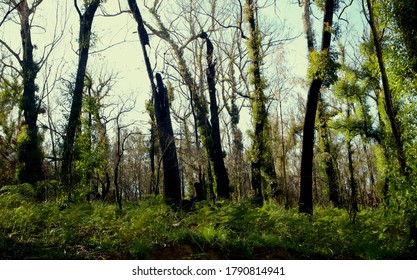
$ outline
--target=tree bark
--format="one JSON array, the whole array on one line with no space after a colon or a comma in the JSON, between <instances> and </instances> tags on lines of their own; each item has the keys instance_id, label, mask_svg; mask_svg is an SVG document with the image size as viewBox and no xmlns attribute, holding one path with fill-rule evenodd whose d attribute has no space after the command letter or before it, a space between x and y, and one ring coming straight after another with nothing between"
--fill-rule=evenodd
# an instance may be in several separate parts
<instances>
[{"instance_id":1,"label":"tree bark","mask_svg":"<svg viewBox=\"0 0 417 280\"><path fill-rule=\"evenodd\" d=\"M313 181L312 169L313 165L314 135L316 115L319 96L319 93L323 82L323 78L315 74L308 91L306 111L305 115L303 133L301 168L300 195L299 204L299 212L313 215L313 195L312 191ZM331 35L331 29L333 21L334 4L334 0L326 0L323 21L321 49L322 52L326 51L327 53L330 51ZM311 28L310 15L310 0L305 0L305 8L306 26ZM311 29L306 31L309 51L310 53L314 47L314 46Z\"/></svg>"},{"instance_id":2,"label":"tree bark","mask_svg":"<svg viewBox=\"0 0 417 280\"><path fill-rule=\"evenodd\" d=\"M161 75L157 72L156 76L157 86L158 90L154 99L155 114L158 126L159 139L162 155L164 174L164 196L169 202L171 201L177 205L181 200L181 184L177 154L174 135L170 115L167 91L163 83Z\"/></svg>"},{"instance_id":3,"label":"tree bark","mask_svg":"<svg viewBox=\"0 0 417 280\"><path fill-rule=\"evenodd\" d=\"M164 85L160 73L156 74L156 86L154 81L153 72L147 52L146 45L149 45L149 40L140 11L135 0L128 0L129 7L137 23L138 32L147 71L148 77L150 81L154 102L155 114L157 124L164 171L164 197L168 202L179 206L181 201L181 185L178 161L175 143L169 109L167 90Z\"/></svg>"},{"instance_id":4,"label":"tree bark","mask_svg":"<svg viewBox=\"0 0 417 280\"><path fill-rule=\"evenodd\" d=\"M79 36L79 46L78 51L79 58L73 97L69 119L66 129L66 133L64 138L63 149L62 178L64 183L67 187L69 192L69 196L68 200L71 201L72 182L71 177L71 168L74 144L76 135L76 132L80 125L80 120L82 105L82 96L84 88L84 84L90 45L91 31L95 13L100 4L100 0L93 0L86 8L84 14L81 14L75 1L74 1L77 11L79 14L80 25Z\"/></svg>"},{"instance_id":5,"label":"tree bark","mask_svg":"<svg viewBox=\"0 0 417 280\"><path fill-rule=\"evenodd\" d=\"M23 94L20 102L20 106L23 111L24 119L24 125L27 126L27 131L21 133L27 133L28 138L18 145L18 150L19 160L22 165L18 174L19 181L23 183L34 183L38 181L42 178L42 153L40 145L40 140L38 134L37 122L38 116L38 106L36 96L37 87L35 83L36 77L39 70L36 62L34 61L33 52L34 47L32 43L31 32L31 22L30 16L34 10L29 8L27 1L22 1L18 4L17 9L20 17L21 37L22 43L23 57L21 61L23 81Z\"/></svg>"},{"instance_id":6,"label":"tree bark","mask_svg":"<svg viewBox=\"0 0 417 280\"><path fill-rule=\"evenodd\" d=\"M215 63L213 60L213 52L214 48L212 43L208 36L206 35L207 61L208 67L206 73L208 85L210 101L211 127L212 126L210 143L214 146L210 148L211 153L210 157L213 163L214 170L216 177L216 181L217 193L220 198L226 199L230 199L229 184L229 179L227 171L225 166L221 141L219 119L219 111L217 103L215 75L216 75L215 68Z\"/></svg>"},{"instance_id":7,"label":"tree bark","mask_svg":"<svg viewBox=\"0 0 417 280\"><path fill-rule=\"evenodd\" d=\"M367 3L369 15L368 22L371 28L376 52L381 76L384 94L385 106L386 111L390 124L392 133L394 137L395 142L395 146L397 153L399 163L401 168L400 171L403 175L407 175L407 165L402 138L401 131L399 124L397 120L397 113L394 107L388 77L386 71L385 64L383 58L382 48L377 28L377 24L375 21L371 0L367 0Z\"/></svg>"},{"instance_id":8,"label":"tree bark","mask_svg":"<svg viewBox=\"0 0 417 280\"><path fill-rule=\"evenodd\" d=\"M338 171L335 165L336 160L334 150L331 143L331 137L327 122L328 122L328 118L326 117L325 106L322 99L320 98L318 107L319 113L319 124L320 122L319 130L319 134L323 144L325 171L328 183L329 189L329 199L335 207L340 208L339 192L339 188Z\"/></svg>"},{"instance_id":9,"label":"tree bark","mask_svg":"<svg viewBox=\"0 0 417 280\"><path fill-rule=\"evenodd\" d=\"M215 160L214 156L217 152L214 151L215 147L212 142L213 136L213 129L212 125L208 119L208 111L206 107L207 102L204 97L198 94L199 88L194 80L185 60L183 54L183 48L179 47L172 39L168 31L161 21L158 15L154 13L153 15L158 22L158 24L161 30L157 30L148 25L147 25L152 31L156 35L167 42L171 47L177 59L178 66L178 70L189 90L192 101L191 105L195 116L196 121L201 133L204 146L209 156L210 161L212 162L215 179L217 184L219 179L222 186L221 194L217 194L221 197L229 199L230 195L226 195L226 188L228 193L229 186L225 179L224 172L225 169L224 162L222 167L222 160ZM203 32L190 39L190 41L199 37L205 39L206 33Z\"/></svg>"},{"instance_id":10,"label":"tree bark","mask_svg":"<svg viewBox=\"0 0 417 280\"><path fill-rule=\"evenodd\" d=\"M252 140L251 155L251 172L252 178L251 182L255 195L255 203L262 206L265 195L265 189L269 188L270 194L275 195L277 191L277 181L274 163L268 141L269 141L268 114L266 108L267 99L264 93L265 83L262 76L261 69L262 62L261 45L261 40L259 28L256 17L257 9L255 1L251 0L246 0L246 14L250 35L248 42L249 55L251 62L251 83L254 89L251 95L252 110L254 129Z\"/></svg>"}]
</instances>

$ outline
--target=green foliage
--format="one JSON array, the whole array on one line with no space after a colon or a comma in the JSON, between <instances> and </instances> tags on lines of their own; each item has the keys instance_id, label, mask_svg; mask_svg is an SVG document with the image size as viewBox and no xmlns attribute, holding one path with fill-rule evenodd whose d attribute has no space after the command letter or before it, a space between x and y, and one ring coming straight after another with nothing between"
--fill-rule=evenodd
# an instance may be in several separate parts
<instances>
[{"instance_id":1,"label":"green foliage","mask_svg":"<svg viewBox=\"0 0 417 280\"><path fill-rule=\"evenodd\" d=\"M36 194L36 190L35 189L31 184L25 183L24 184L14 185L5 186L0 189L0 196L4 196L17 194L22 196L26 198L35 198Z\"/></svg>"},{"instance_id":2,"label":"green foliage","mask_svg":"<svg viewBox=\"0 0 417 280\"><path fill-rule=\"evenodd\" d=\"M16 172L16 177L19 182L28 182L35 183L41 179L41 173L34 174L28 170L33 170L24 164L29 163L34 165L42 161L43 155L42 149L40 144L41 140L39 136L36 132L29 130L27 125L23 125L19 134L17 138L17 153L20 165ZM36 170L39 172L42 170Z\"/></svg>"},{"instance_id":3,"label":"green foliage","mask_svg":"<svg viewBox=\"0 0 417 280\"><path fill-rule=\"evenodd\" d=\"M330 50L325 50L323 51L312 51L310 54L309 63L309 67L307 75L309 80L318 79L323 80L323 86L328 88L338 80L337 69L341 66L337 61L338 53Z\"/></svg>"},{"instance_id":4,"label":"green foliage","mask_svg":"<svg viewBox=\"0 0 417 280\"><path fill-rule=\"evenodd\" d=\"M410 257L405 220L400 214L385 211L381 209L365 210L359 212L354 225L346 211L332 208L326 209L316 208L314 218L299 214L296 209L286 210L274 204L267 204L260 208L248 202L233 203L225 202L214 204L207 202L197 202L194 211L177 213L164 203L162 196L126 205L124 212L118 212L116 205L99 202L77 204L69 208L61 208L58 203L47 203L37 204L20 193L30 193L29 186L15 188L8 188L0 193L0 238L1 258L18 258L31 257L71 259L153 258L160 256L164 250L185 258L210 258L210 253L217 252L221 258L277 258L300 259L319 258L342 259L348 258L370 259L399 258ZM191 248L189 253L169 251L184 246ZM19 248L14 252L9 248Z\"/></svg>"}]
</instances>

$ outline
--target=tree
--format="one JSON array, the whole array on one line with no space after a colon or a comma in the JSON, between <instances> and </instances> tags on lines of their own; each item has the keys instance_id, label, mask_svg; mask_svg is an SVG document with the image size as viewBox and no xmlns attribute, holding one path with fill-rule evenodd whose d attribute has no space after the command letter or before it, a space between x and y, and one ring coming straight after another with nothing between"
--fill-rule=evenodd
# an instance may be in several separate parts
<instances>
[{"instance_id":1,"label":"tree","mask_svg":"<svg viewBox=\"0 0 417 280\"><path fill-rule=\"evenodd\" d=\"M382 51L382 47L380 37L380 33L377 28L377 24L376 20L374 16L373 4L373 0L366 0L367 6L368 15L366 18L371 30L379 67L380 70L383 88L385 105L386 112L388 116L391 129L395 142L395 146L399 163L400 163L401 171L402 174L408 174L408 168L404 151L404 146L403 142L401 129L397 119L397 112L394 105L393 100L392 94L385 65Z\"/></svg>"},{"instance_id":2,"label":"tree","mask_svg":"<svg viewBox=\"0 0 417 280\"><path fill-rule=\"evenodd\" d=\"M115 164L114 167L113 180L115 188L115 195L116 201L120 210L122 210L122 202L123 186L120 185L120 179L121 175L120 169L123 158L126 148L126 142L133 132L126 132L126 129L134 123L126 124L122 124L122 119L123 115L133 110L134 106L127 106L127 101L124 101L121 106L115 118L116 130L115 155L114 160Z\"/></svg>"},{"instance_id":3,"label":"tree","mask_svg":"<svg viewBox=\"0 0 417 280\"><path fill-rule=\"evenodd\" d=\"M38 87L35 82L38 73L46 58L42 58L39 62L35 62L34 55L34 46L32 42L31 30L32 22L31 17L35 14L37 7L44 1L40 0L34 1L30 7L26 0L20 2L13 0L8 3L12 8L8 10L1 23L5 21L7 16L14 10L18 12L20 23L20 30L22 49L22 57L10 47L7 43L0 39L0 41L16 59L21 67L20 74L23 80L23 92L19 104L23 112L24 119L17 145L18 151L18 157L20 164L17 175L20 182L34 183L42 179L42 165L43 157L37 124L38 116L41 104L37 98L36 94Z\"/></svg>"},{"instance_id":4,"label":"tree","mask_svg":"<svg viewBox=\"0 0 417 280\"><path fill-rule=\"evenodd\" d=\"M402 37L402 39L407 50L410 65L413 72L416 73L417 71L417 51L415 47L417 44L417 28L415 23L417 22L417 2L413 0L398 0L396 1L390 1L393 9L393 14L395 21L397 24Z\"/></svg>"},{"instance_id":5,"label":"tree","mask_svg":"<svg viewBox=\"0 0 417 280\"><path fill-rule=\"evenodd\" d=\"M71 174L72 172L73 149L76 136L76 132L80 125L80 119L81 113L86 70L91 42L92 28L95 13L100 4L101 0L94 0L84 1L84 8L83 14L77 3L77 0L74 0L74 5L79 17L80 22L80 26L78 42L78 55L79 59L74 89L72 97L72 101L70 114L66 128L63 146L62 178L64 184L68 189L68 201L71 202L72 182Z\"/></svg>"},{"instance_id":6,"label":"tree","mask_svg":"<svg viewBox=\"0 0 417 280\"><path fill-rule=\"evenodd\" d=\"M251 64L249 71L253 91L250 97L252 108L252 114L254 129L252 138L251 155L251 165L252 187L255 192L255 202L262 206L266 190L273 194L277 191L277 182L274 163L272 157L269 141L270 138L268 124L268 113L266 109L267 99L264 93L266 86L266 82L261 69L263 58L261 43L262 40L258 24L257 13L257 1L247 0L245 8L246 20L248 22L250 35L248 39L248 47L249 57Z\"/></svg>"},{"instance_id":7,"label":"tree","mask_svg":"<svg viewBox=\"0 0 417 280\"><path fill-rule=\"evenodd\" d=\"M161 75L157 72L156 76L157 86L157 94L154 98L155 115L158 126L159 141L161 150L164 170L164 195L167 200L173 202L178 205L181 200L181 184L177 154L174 135L170 115L167 90L163 83Z\"/></svg>"},{"instance_id":8,"label":"tree","mask_svg":"<svg viewBox=\"0 0 417 280\"><path fill-rule=\"evenodd\" d=\"M327 112L326 107L327 107L323 98L319 95L318 113L319 127L318 125L319 136L321 141L325 167L324 167L327 179L327 183L329 187L329 199L335 207L340 207L339 188L338 169L337 171L336 165L337 157L334 146L332 143L332 136L328 124L329 120L332 115L331 113Z\"/></svg>"},{"instance_id":9,"label":"tree","mask_svg":"<svg viewBox=\"0 0 417 280\"><path fill-rule=\"evenodd\" d=\"M213 125L208 118L208 113L207 102L205 97L202 82L202 76L199 77L200 83L197 82L198 78L194 77L186 60L184 53L187 49L189 44L199 38L204 38L208 35L202 29L197 35L193 29L191 37L187 39L183 45L175 41L171 35L173 31L167 29L158 13L158 1L155 1L153 8L149 8L149 11L157 23L158 27L156 28L146 22L145 25L157 36L166 42L170 46L177 64L176 70L181 76L189 92L193 114L195 122L199 129L201 137L209 158L210 164L213 168L216 185L219 197L227 200L230 196L229 183L228 176L226 176L224 162L220 157L222 153L220 140L222 139L213 133ZM214 110L210 110L212 121L218 119L218 112ZM196 133L196 144L200 141ZM211 168L207 169L210 178ZM198 66L201 67L201 62L197 61Z\"/></svg>"},{"instance_id":10,"label":"tree","mask_svg":"<svg viewBox=\"0 0 417 280\"><path fill-rule=\"evenodd\" d=\"M0 187L6 185L15 183L15 175L18 164L17 154L16 151L18 124L22 114L20 108L16 115L16 112L23 88L20 82L17 73L10 78L6 78L4 73L1 74L0 89L0 170L2 170L0 177Z\"/></svg>"},{"instance_id":11,"label":"tree","mask_svg":"<svg viewBox=\"0 0 417 280\"><path fill-rule=\"evenodd\" d=\"M320 90L324 82L328 83L332 81L326 81L330 64L331 64L330 49L334 8L335 10L335 1L331 0L325 0L324 10L321 47L319 52L315 51L313 34L310 17L311 1L307 0L304 3L304 16L308 50L310 58L310 71L312 78L308 91L306 110L304 121L301 169L299 212L313 215L313 196L312 192L313 178L312 171L313 162L314 138L315 125L317 108ZM319 65L312 65L315 63Z\"/></svg>"},{"instance_id":12,"label":"tree","mask_svg":"<svg viewBox=\"0 0 417 280\"><path fill-rule=\"evenodd\" d=\"M163 83L161 75L157 72L156 77L156 84L155 84L153 72L147 52L146 46L149 45L149 38L143 22L142 16L135 0L128 0L129 7L137 24L138 33L146 66L148 77L150 81L154 103L154 107L158 130L160 146L163 160L164 176L164 195L166 200L170 203L180 206L181 196L181 186L176 148L170 116L167 91Z\"/></svg>"},{"instance_id":13,"label":"tree","mask_svg":"<svg viewBox=\"0 0 417 280\"><path fill-rule=\"evenodd\" d=\"M229 188L229 177L225 165L223 152L221 144L220 126L219 119L219 109L217 104L216 83L216 78L215 61L213 57L214 46L206 33L202 33L200 38L205 39L206 43L207 67L206 73L210 102L211 128L210 139L206 140L208 145L214 145L207 150L212 153L210 157L213 163L214 172L216 176L217 193L220 198L229 199L230 195Z\"/></svg>"}]
</instances>

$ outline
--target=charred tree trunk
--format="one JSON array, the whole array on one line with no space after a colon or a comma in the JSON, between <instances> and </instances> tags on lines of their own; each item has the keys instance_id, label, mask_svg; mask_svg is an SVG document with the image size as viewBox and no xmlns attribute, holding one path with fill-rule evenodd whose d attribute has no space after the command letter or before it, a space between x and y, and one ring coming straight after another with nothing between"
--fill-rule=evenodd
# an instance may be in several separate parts
<instances>
[{"instance_id":1,"label":"charred tree trunk","mask_svg":"<svg viewBox=\"0 0 417 280\"><path fill-rule=\"evenodd\" d=\"M178 205L181 200L181 184L177 154L175 142L170 115L167 90L163 83L161 75L157 72L156 76L157 88L157 94L154 98L155 115L158 127L159 140L162 154L163 167L164 173L164 195L165 199Z\"/></svg>"},{"instance_id":2,"label":"charred tree trunk","mask_svg":"<svg viewBox=\"0 0 417 280\"><path fill-rule=\"evenodd\" d=\"M160 73L156 74L156 79L157 85L155 85L153 73L145 45L149 45L149 40L147 32L144 26L141 14L135 0L128 0L129 7L137 23L138 27L137 27L147 71L148 77L150 81L154 101L155 115L157 122L160 146L162 154L163 167L164 171L164 194L165 198L168 202L179 206L181 201L181 185L178 161L172 126L170 116L167 91L164 85Z\"/></svg>"},{"instance_id":3,"label":"charred tree trunk","mask_svg":"<svg viewBox=\"0 0 417 280\"><path fill-rule=\"evenodd\" d=\"M210 144L214 146L210 150L211 154L210 157L213 164L216 180L217 193L220 198L226 199L230 199L229 184L229 179L227 171L225 166L223 152L221 144L220 128L219 121L219 111L217 103L215 75L216 75L215 68L215 61L213 61L213 52L214 48L212 43L206 34L205 36L201 36L206 40L207 56L207 61L208 67L206 73L208 85L210 101L211 127L212 125Z\"/></svg>"},{"instance_id":4,"label":"charred tree trunk","mask_svg":"<svg viewBox=\"0 0 417 280\"><path fill-rule=\"evenodd\" d=\"M151 178L149 188L149 194L155 194L156 196L156 190L158 186L156 186L155 171L155 157L156 153L155 136L156 127L155 124L155 117L154 112L150 112L151 123L150 134L150 145L149 152L150 162ZM154 97L151 98L151 103L153 104L154 103L153 99Z\"/></svg>"},{"instance_id":5,"label":"charred tree trunk","mask_svg":"<svg viewBox=\"0 0 417 280\"><path fill-rule=\"evenodd\" d=\"M308 91L306 111L305 115L303 133L301 168L300 195L299 204L299 212L311 215L313 214L313 194L312 190L313 182L313 176L312 172L313 163L314 137L316 115L319 96L319 94L323 81L322 76L315 74ZM334 4L334 0L326 0L325 5L325 10L323 20L321 51L329 53L331 40L331 29L333 21ZM314 50L314 40L312 33L310 18L310 0L305 0L305 13L306 29L308 49L310 52Z\"/></svg>"},{"instance_id":6,"label":"charred tree trunk","mask_svg":"<svg viewBox=\"0 0 417 280\"><path fill-rule=\"evenodd\" d=\"M189 90L192 102L192 111L201 134L204 146L212 162L215 179L219 176L220 181L223 175L221 170L227 170L222 166L216 166L222 162L220 161L214 162L212 157L209 155L214 155L214 145L211 143L213 128L208 118L207 102L203 96L198 94L199 88L187 66L187 64L184 58L184 47L179 47L173 40L170 35L170 34L157 14L153 13L153 15L158 23L158 25L161 30L157 30L149 25L147 25L155 35L166 41L171 47L176 57L178 65L178 70ZM208 35L203 32L190 38L190 41L199 38L203 38ZM216 174L219 170L221 174ZM227 184L227 190L230 188ZM226 189L225 185L224 189Z\"/></svg>"},{"instance_id":7,"label":"charred tree trunk","mask_svg":"<svg viewBox=\"0 0 417 280\"><path fill-rule=\"evenodd\" d=\"M80 120L82 105L82 97L84 88L85 76L89 52L92 25L95 13L100 4L100 0L94 0L86 8L84 14L81 14L75 0L75 6L79 15L80 24L79 37L79 45L78 52L79 58L73 97L69 119L66 129L66 133L64 138L63 151L62 175L63 183L67 186L69 194L68 200L71 201L72 182L71 177L71 168L74 144L77 130L80 126Z\"/></svg>"}]
</instances>

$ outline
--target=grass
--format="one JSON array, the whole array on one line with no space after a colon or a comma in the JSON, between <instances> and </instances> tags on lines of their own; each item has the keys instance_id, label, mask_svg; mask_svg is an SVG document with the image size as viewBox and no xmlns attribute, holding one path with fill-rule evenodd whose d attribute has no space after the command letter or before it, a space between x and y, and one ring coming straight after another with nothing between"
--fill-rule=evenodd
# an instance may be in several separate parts
<instances>
[{"instance_id":1,"label":"grass","mask_svg":"<svg viewBox=\"0 0 417 280\"><path fill-rule=\"evenodd\" d=\"M295 209L287 210L274 204L268 204L260 209L247 202L236 203L220 202L215 205L205 202L198 203L192 212L176 212L166 205L161 198L153 198L133 203L126 203L123 212L118 211L114 204L96 202L73 205L64 209L55 202L37 203L23 194L4 192L0 196L0 259L156 259L394 259L415 258L408 241L407 225L395 213L387 213L383 209L363 210L359 212L354 225L346 211L333 208L316 208L313 217L298 214Z\"/></svg>"}]
</instances>

